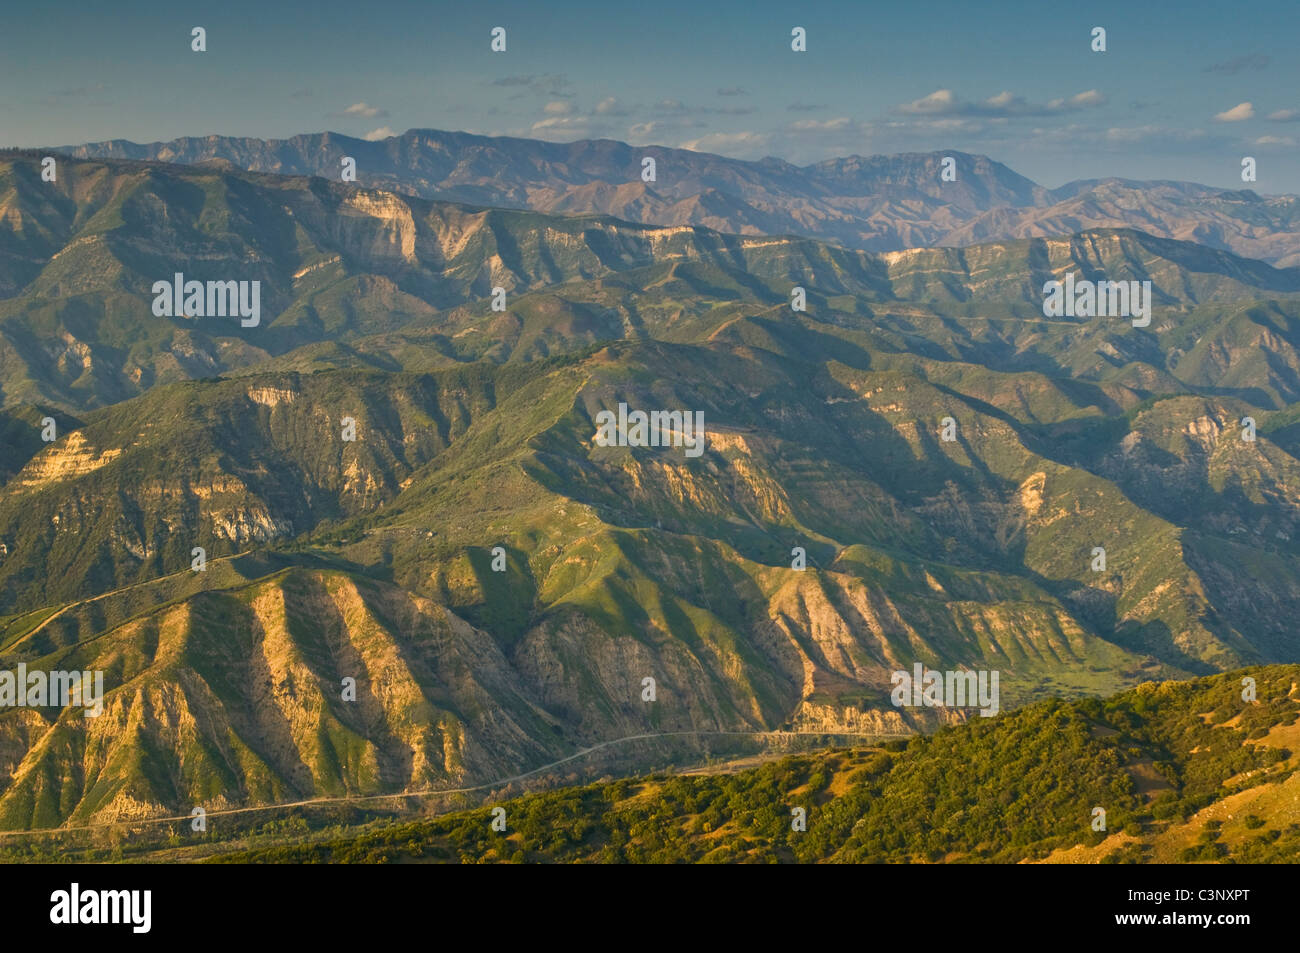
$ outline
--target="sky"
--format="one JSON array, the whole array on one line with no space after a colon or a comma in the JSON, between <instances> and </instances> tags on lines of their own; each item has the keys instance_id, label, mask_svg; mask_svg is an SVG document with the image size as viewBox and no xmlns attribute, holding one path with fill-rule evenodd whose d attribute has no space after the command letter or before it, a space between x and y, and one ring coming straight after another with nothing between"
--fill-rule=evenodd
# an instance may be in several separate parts
<instances>
[{"instance_id":1,"label":"sky","mask_svg":"<svg viewBox=\"0 0 1300 953\"><path fill-rule=\"evenodd\" d=\"M420 127L565 141L593 138L695 149L748 159L776 156L801 165L841 155L953 150L985 154L1050 188L1081 178L1182 179L1267 193L1300 192L1300 2L1107 2L926 0L849 2L730 0L630 2L443 0L148 2L37 2L10 2L0 14L0 146L54 146L117 138L145 142L211 134L276 138L328 130L374 139ZM199 25L207 32L207 52L191 51L191 29ZM1244 156L1256 158L1257 182L1240 181ZM791 50L792 28L806 30L807 52ZM1106 29L1106 52L1091 50L1093 27ZM506 29L506 51L491 51L491 30Z\"/></svg>"}]
</instances>

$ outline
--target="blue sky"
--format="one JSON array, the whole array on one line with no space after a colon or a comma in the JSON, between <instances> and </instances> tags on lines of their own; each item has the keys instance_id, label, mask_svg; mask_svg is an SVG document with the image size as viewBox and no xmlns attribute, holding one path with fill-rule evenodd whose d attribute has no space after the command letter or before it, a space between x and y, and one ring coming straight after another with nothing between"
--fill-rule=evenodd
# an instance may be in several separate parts
<instances>
[{"instance_id":1,"label":"blue sky","mask_svg":"<svg viewBox=\"0 0 1300 953\"><path fill-rule=\"evenodd\" d=\"M1259 192L1300 192L1300 5L1293 0L1263 0L1249 4L1191 2L1087 3L909 0L903 3L736 0L628 2L337 2L65 2L8 4L0 25L0 146L57 145L113 138L150 141L210 133L275 138L328 129L371 138L419 126L564 141L594 137L693 148L746 158L774 155L801 164L839 155L953 149L988 154L1046 185L1110 175L1191 180L1239 188L1241 157L1257 157ZM207 28L208 52L190 51L191 27ZM1108 52L1090 51L1092 27L1106 27ZM789 50L793 26L807 29L808 52ZM490 52L490 30L507 28L507 52Z\"/></svg>"}]
</instances>

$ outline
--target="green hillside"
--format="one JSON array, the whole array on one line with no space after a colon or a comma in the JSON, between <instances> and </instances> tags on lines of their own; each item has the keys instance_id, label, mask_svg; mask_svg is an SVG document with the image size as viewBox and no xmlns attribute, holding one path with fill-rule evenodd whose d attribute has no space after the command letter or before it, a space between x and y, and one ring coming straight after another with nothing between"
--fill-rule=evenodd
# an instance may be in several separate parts
<instances>
[{"instance_id":1,"label":"green hillside","mask_svg":"<svg viewBox=\"0 0 1300 953\"><path fill-rule=\"evenodd\" d=\"M1300 817L1296 810L1300 668L1282 665L1182 683L1150 684L1103 701L1043 702L989 721L980 720L888 746L791 757L739 772L627 779L535 794L430 820L384 824L350 836L304 835L305 843L217 854L216 861L241 863L494 863L734 863L1295 862L1300 848ZM1248 704L1241 699L1241 678L1257 679L1258 701ZM506 831L491 830L492 808L504 807ZM806 830L793 830L792 809L806 811ZM1095 807L1105 810L1104 830L1094 829Z\"/></svg>"},{"instance_id":2,"label":"green hillside","mask_svg":"<svg viewBox=\"0 0 1300 953\"><path fill-rule=\"evenodd\" d=\"M675 754L707 758L706 733L887 736L982 720L971 708L899 708L890 701L891 675L914 668L1000 672L1001 710L1111 694L1141 684L1300 661L1293 620L1300 611L1300 272L1122 229L875 255L811 241L458 205L310 179L115 160L65 162L57 184L41 182L31 155L0 156L0 392L0 668L98 669L106 674L105 716L37 707L0 709L0 827L123 823L187 811L485 786L631 736L680 735ZM1152 281L1155 309L1148 328L1121 318L1044 318L1040 287L1070 271L1100 279ZM179 270L194 278L262 281L263 322L153 316L149 288ZM597 420L620 406L703 414L704 447L599 445ZM620 772L652 764L641 751L601 754ZM507 289L505 311L491 309L492 287ZM793 287L807 291L807 311L791 309Z\"/></svg>"}]
</instances>

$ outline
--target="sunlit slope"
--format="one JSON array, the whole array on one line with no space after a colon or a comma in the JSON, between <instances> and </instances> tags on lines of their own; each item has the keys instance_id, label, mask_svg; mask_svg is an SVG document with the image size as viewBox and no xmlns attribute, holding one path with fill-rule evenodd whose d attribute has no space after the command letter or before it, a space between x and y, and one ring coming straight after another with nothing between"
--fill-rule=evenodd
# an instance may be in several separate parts
<instances>
[{"instance_id":1,"label":"sunlit slope","mask_svg":"<svg viewBox=\"0 0 1300 953\"><path fill-rule=\"evenodd\" d=\"M1284 265L1300 263L1297 240L1300 205L1294 195L1266 196L1249 189L1224 189L1177 181L1085 180L1045 189L989 157L953 151L838 157L800 167L773 157L751 162L693 150L631 145L606 139L562 143L413 128L376 142L329 132L272 140L209 135L141 145L121 140L66 147L58 151L82 157L147 159L188 164L215 161L254 171L339 178L343 156L356 158L359 181L366 186L434 198L563 214L603 214L660 226L697 225L737 234L801 235L875 252L927 246L962 246L1021 238L1054 237L1097 228L1130 227ZM655 181L642 180L644 158L655 159Z\"/></svg>"},{"instance_id":2,"label":"sunlit slope","mask_svg":"<svg viewBox=\"0 0 1300 953\"><path fill-rule=\"evenodd\" d=\"M1124 229L995 242L962 249L918 249L874 255L802 238L728 234L697 225L662 227L591 215L569 216L465 206L317 179L121 161L63 161L56 183L41 182L34 154L0 157L0 254L7 255L0 292L0 382L4 404L51 405L74 413L114 403L162 384L244 370L274 359L287 370L325 365L424 370L457 362L531 360L623 337L696 342L737 333L735 321L789 317L792 289L805 289L808 319L824 334L857 333L880 349L1114 382L1149 392L1225 388L1257 404L1276 406L1300 395L1295 298L1300 292L1300 273L1205 247ZM1134 329L1125 318L1044 319L1042 284L1071 272L1081 279L1152 282L1152 325ZM260 282L260 313L255 328L230 317L156 316L152 286L179 273L187 280ZM492 310L493 288L505 291L504 311Z\"/></svg>"},{"instance_id":3,"label":"sunlit slope","mask_svg":"<svg viewBox=\"0 0 1300 953\"><path fill-rule=\"evenodd\" d=\"M898 709L889 702L890 672L911 667L998 669L1004 709L1050 693L1095 694L1159 673L1188 674L1295 656L1289 632L1295 561L1277 538L1249 550L1273 575L1226 592L1222 580L1239 571L1243 512L1229 493L1215 524L1184 525L1176 508L1159 515L1124 488L1125 475L1096 473L1082 463L1109 460L1103 444L1074 446L1076 461L1043 453L1044 429L1100 418L1049 384L1005 393L991 377L968 377L971 397L912 372L809 363L768 351L647 343L607 346L555 361L484 368L474 383L460 371L409 377L347 371L253 377L169 387L91 417L74 466L60 471L59 503L100 498L108 508L67 534L69 548L32 546L27 578L51 579L81 600L54 618L36 610L7 622L5 661L105 669L113 703L214 680L230 689L203 696L217 733L260 738L281 720L274 697L251 695L243 649L230 655L225 625L246 632L246 646L360 638L368 631L405 646L407 627L381 612L332 613L318 589L348 586L471 624L478 654L464 675L498 680L512 724L509 744L487 744L460 772L393 773L405 754L375 752L373 777L319 767L329 758L293 742L307 773L259 753L244 776L216 756L201 772L232 803L507 777L575 748L646 731L733 730L900 731L935 724L938 711ZM240 492L266 511L272 532L250 544L266 557L219 558L241 547L215 537L208 570L190 570L189 539L168 525L214 519L213 496L150 493L149 461L164 461L180 485L205 486L206 472L234 472L239 450L301 494ZM698 408L704 413L707 449L602 447L593 442L595 413L621 402L648 408ZM93 739L101 722L71 711L43 735L23 710L0 716L23 729L16 765L59 765L20 777L82 776L97 763L93 748L68 748L63 734ZM64 556L109 513L131 513L171 562L148 566L127 547L106 545L118 589ZM1213 502L1219 465L1273 487L1295 462L1263 435L1244 450L1226 441L1210 445L1223 463L1179 472ZM342 668L325 662L293 692L297 722L348 724L335 701ZM69 452L66 443L44 448L14 480L10 526L48 527L40 488L23 482ZM196 402L174 419L225 422L191 429L186 451L167 458L169 440L150 443L150 422L179 398ZM1136 411L1134 432L1195 462L1213 428L1178 442L1156 424L1167 400ZM141 788L138 799L163 812L185 800L174 787ZM7 578L30 610L39 609L42 591L15 568ZM318 523L275 529L309 491ZM155 644L128 666L112 647L132 638ZM420 692L432 692L445 676L412 666L409 679ZM19 786L23 806L14 823L35 823L36 789ZM1239 593L1255 584L1272 587L1272 602L1243 606ZM356 417L358 440L342 441L338 416L345 403ZM169 624L193 652L159 656ZM113 809L80 793L62 816ZM148 763L174 756L177 737L164 736ZM656 679L657 703L641 701L643 678ZM793 547L806 549L807 569L791 568ZM942 439L942 418L953 417L957 440ZM1094 547L1106 548L1106 570L1093 570ZM105 777L135 777L115 761ZM494 547L501 547L505 571L493 571ZM1034 407L1030 422L1009 412Z\"/></svg>"},{"instance_id":4,"label":"sunlit slope","mask_svg":"<svg viewBox=\"0 0 1300 953\"><path fill-rule=\"evenodd\" d=\"M1044 702L989 721L980 719L902 744L800 756L733 773L627 779L503 800L507 830L493 831L488 807L423 821L390 824L341 836L313 836L310 842L232 852L218 859L234 862L274 862L989 863L1294 862L1300 843L1300 816L1297 812L1297 666L1250 669L1187 683L1150 683L1111 698L1068 703ZM1243 700L1244 677L1255 680L1255 700ZM794 813L804 810L804 830L795 830Z\"/></svg>"},{"instance_id":5,"label":"sunlit slope","mask_svg":"<svg viewBox=\"0 0 1300 953\"><path fill-rule=\"evenodd\" d=\"M445 786L490 777L507 765L550 760L566 750L554 719L526 698L526 690L494 641L436 604L384 585L334 572L286 571L246 585L208 592L145 613L87 641L28 659L29 666L63 670L102 669L107 687L102 715L86 719L80 709L68 709L54 721L36 710L16 709L0 715L6 784L0 799L0 819L6 827L38 827L165 815L298 799ZM7 647L10 657L42 651L37 632ZM355 680L355 700L345 698L345 679Z\"/></svg>"}]
</instances>

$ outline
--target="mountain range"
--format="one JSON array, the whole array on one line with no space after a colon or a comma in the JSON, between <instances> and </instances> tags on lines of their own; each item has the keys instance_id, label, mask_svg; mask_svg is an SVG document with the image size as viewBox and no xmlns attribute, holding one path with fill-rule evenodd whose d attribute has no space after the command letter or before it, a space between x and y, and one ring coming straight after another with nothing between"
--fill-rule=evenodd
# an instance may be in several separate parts
<instances>
[{"instance_id":1,"label":"mountain range","mask_svg":"<svg viewBox=\"0 0 1300 953\"><path fill-rule=\"evenodd\" d=\"M598 140L561 143L415 129L374 142L330 132L275 140L218 136L190 137L144 145L121 140L60 147L56 151L81 158L125 158L189 164L218 163L249 171L340 179L343 157L355 158L358 184L426 198L568 215L607 214L628 221L664 226L697 225L732 234L797 235L873 252L1060 236L1097 228L1136 228L1155 236L1187 241L1284 266L1300 265L1300 202L1295 195L1262 196L1249 189L1220 189L1178 181L1084 180L1046 189L988 157L953 151L832 159L802 167L774 158L746 161L687 150ZM642 181L644 158L655 159L655 180ZM952 158L956 180L946 182L941 174L944 158Z\"/></svg>"},{"instance_id":2,"label":"mountain range","mask_svg":"<svg viewBox=\"0 0 1300 953\"><path fill-rule=\"evenodd\" d=\"M1262 207L1250 233L1277 254L1244 256L1221 240L1181 241L1172 222L1068 224L956 247L865 248L867 242L800 228L738 234L690 221L627 221L596 207L542 209L530 177L579 190L624 162L621 144L547 144L411 132L357 151L360 185L291 174L357 142L309 136L292 149L194 139L189 151L60 160L56 182L42 181L39 151L0 157L0 665L105 671L105 714L21 708L0 713L0 823L9 829L131 820L183 811L490 783L626 737L677 732L913 733L967 718L965 711L899 708L890 703L891 672L914 665L1001 671L1003 709L1300 659L1292 622L1300 608L1300 268L1285 201L1170 187L1192 218ZM935 156L799 168L688 154L695 188L816 197L827 208L908 205L924 220L1065 202L985 159L960 157L961 197L948 207ZM1153 320L1043 316L1042 285L1070 272L1095 280L1151 281ZM599 446L595 420L620 405L703 412L707 449ZM152 286L178 272L197 280L260 281L262 320L155 315ZM689 159L662 152L659 179ZM389 155L391 182L365 178Z\"/></svg>"}]
</instances>

